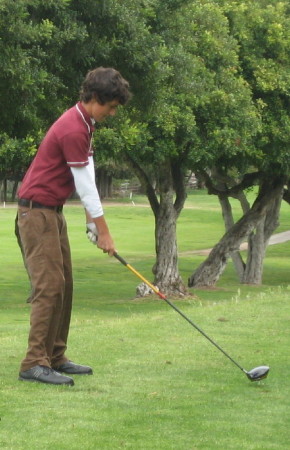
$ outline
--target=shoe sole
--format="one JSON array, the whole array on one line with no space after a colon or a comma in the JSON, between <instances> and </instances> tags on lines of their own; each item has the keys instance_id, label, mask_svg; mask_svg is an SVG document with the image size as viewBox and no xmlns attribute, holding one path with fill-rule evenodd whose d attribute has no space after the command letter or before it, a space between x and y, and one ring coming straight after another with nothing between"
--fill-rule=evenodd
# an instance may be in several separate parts
<instances>
[{"instance_id":1,"label":"shoe sole","mask_svg":"<svg viewBox=\"0 0 290 450\"><path fill-rule=\"evenodd\" d=\"M34 379L29 378L31 379L20 377L18 377L18 380L21 381L40 383L53 385L56 386L72 386L74 385L74 381L72 380L71 382L65 383L50 383L45 381Z\"/></svg>"},{"instance_id":2,"label":"shoe sole","mask_svg":"<svg viewBox=\"0 0 290 450\"><path fill-rule=\"evenodd\" d=\"M63 371L59 371L55 369L54 369L56 372L65 374L70 375L93 375L93 372L83 373L85 372L73 372Z\"/></svg>"}]
</instances>

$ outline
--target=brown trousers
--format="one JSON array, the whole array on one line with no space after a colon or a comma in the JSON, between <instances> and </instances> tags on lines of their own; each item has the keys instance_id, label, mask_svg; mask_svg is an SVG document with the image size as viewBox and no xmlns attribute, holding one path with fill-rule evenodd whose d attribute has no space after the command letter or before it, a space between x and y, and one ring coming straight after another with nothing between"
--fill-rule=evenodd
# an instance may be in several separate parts
<instances>
[{"instance_id":1,"label":"brown trousers","mask_svg":"<svg viewBox=\"0 0 290 450\"><path fill-rule=\"evenodd\" d=\"M47 209L19 207L18 212L18 227L26 266L32 286L30 325L27 354L21 365L21 371L25 371L37 365L56 367L69 360L65 355L71 315L73 286L70 248L67 233L66 221L62 213Z\"/></svg>"}]
</instances>

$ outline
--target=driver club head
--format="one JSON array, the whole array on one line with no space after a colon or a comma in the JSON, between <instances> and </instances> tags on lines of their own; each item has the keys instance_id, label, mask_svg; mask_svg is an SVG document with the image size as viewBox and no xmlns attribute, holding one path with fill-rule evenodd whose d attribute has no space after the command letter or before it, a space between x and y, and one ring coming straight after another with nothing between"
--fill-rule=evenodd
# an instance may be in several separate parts
<instances>
[{"instance_id":1,"label":"driver club head","mask_svg":"<svg viewBox=\"0 0 290 450\"><path fill-rule=\"evenodd\" d=\"M252 381L259 381L267 377L268 373L270 369L268 366L261 366L257 367L252 369L253 370L247 371L245 372L248 378Z\"/></svg>"}]
</instances>

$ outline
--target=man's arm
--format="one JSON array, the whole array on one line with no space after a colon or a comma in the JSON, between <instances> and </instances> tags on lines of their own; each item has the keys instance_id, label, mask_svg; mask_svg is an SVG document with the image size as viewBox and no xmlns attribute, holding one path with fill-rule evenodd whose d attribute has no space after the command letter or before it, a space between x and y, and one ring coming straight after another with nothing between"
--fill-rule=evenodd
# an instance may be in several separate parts
<instances>
[{"instance_id":1,"label":"man's arm","mask_svg":"<svg viewBox=\"0 0 290 450\"><path fill-rule=\"evenodd\" d=\"M92 171L90 167L91 161L89 165L84 167L71 167L71 171L73 175L76 190L86 211L87 223L94 223L96 227L98 237L97 242L97 246L105 252L110 254L112 256L115 251L114 243L105 220L103 210L96 185L92 175Z\"/></svg>"}]
</instances>

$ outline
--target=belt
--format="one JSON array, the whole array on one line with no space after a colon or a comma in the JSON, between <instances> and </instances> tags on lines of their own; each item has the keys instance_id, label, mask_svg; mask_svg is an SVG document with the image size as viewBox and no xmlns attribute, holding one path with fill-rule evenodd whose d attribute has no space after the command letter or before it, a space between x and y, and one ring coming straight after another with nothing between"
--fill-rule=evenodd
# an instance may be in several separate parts
<instances>
[{"instance_id":1,"label":"belt","mask_svg":"<svg viewBox=\"0 0 290 450\"><path fill-rule=\"evenodd\" d=\"M40 208L53 210L57 212L57 213L61 213L63 209L63 205L58 206L54 206L44 205L40 203L31 200L25 199L19 199L18 201L18 205L23 207L27 207L31 209L36 208Z\"/></svg>"}]
</instances>

